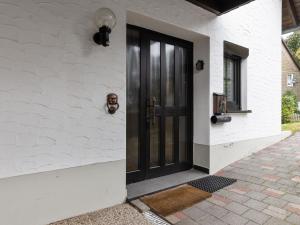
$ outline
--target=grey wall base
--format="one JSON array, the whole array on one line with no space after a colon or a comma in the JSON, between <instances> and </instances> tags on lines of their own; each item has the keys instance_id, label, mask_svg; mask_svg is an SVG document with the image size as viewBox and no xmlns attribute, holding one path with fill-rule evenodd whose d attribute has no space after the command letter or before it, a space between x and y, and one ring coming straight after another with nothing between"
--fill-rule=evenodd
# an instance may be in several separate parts
<instances>
[{"instance_id":1,"label":"grey wall base","mask_svg":"<svg viewBox=\"0 0 300 225\"><path fill-rule=\"evenodd\" d=\"M288 132L281 132L281 134L279 135L260 138L241 141L209 146L207 145L194 144L193 157L194 157L193 161L195 168L200 168L209 170L209 174L213 174L230 164L240 159L265 148L278 142L289 136L292 133Z\"/></svg>"},{"instance_id":2,"label":"grey wall base","mask_svg":"<svg viewBox=\"0 0 300 225\"><path fill-rule=\"evenodd\" d=\"M29 175L0 179L0 212L1 224L10 225L44 225L59 220L115 205L124 202L126 197L126 187L125 160L102 163L79 167Z\"/></svg>"}]
</instances>

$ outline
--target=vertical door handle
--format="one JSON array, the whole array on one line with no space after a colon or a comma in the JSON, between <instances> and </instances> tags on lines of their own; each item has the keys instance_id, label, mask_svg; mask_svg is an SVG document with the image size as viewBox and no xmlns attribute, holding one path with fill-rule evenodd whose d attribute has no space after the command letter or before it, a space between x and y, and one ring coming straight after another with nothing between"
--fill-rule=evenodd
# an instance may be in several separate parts
<instances>
[{"instance_id":1,"label":"vertical door handle","mask_svg":"<svg viewBox=\"0 0 300 225\"><path fill-rule=\"evenodd\" d=\"M157 101L155 96L153 96L151 100L152 101L151 105L152 113L151 112L152 116L152 125L156 124L155 123L156 118L156 114L155 110L157 109L155 109L156 103Z\"/></svg>"},{"instance_id":2,"label":"vertical door handle","mask_svg":"<svg viewBox=\"0 0 300 225\"><path fill-rule=\"evenodd\" d=\"M152 96L154 97L150 97L152 98L148 100L149 104L148 102L147 118L149 121L152 120L152 124L155 124L155 120L156 114L155 110L157 99L156 101L156 97Z\"/></svg>"}]
</instances>

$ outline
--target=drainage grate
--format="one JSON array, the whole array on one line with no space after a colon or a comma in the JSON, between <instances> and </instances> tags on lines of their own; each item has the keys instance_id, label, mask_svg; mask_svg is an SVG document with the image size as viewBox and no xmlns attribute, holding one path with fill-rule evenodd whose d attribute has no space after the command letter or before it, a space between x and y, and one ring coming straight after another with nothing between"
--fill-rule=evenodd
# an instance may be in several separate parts
<instances>
[{"instance_id":1,"label":"drainage grate","mask_svg":"<svg viewBox=\"0 0 300 225\"><path fill-rule=\"evenodd\" d=\"M143 214L148 221L154 225L172 225L170 224L164 220L163 219L152 212L151 211L147 211L143 213Z\"/></svg>"},{"instance_id":2,"label":"drainage grate","mask_svg":"<svg viewBox=\"0 0 300 225\"><path fill-rule=\"evenodd\" d=\"M208 176L203 178L189 182L188 184L201 190L211 193L215 192L219 190L236 182L238 180L229 178L217 176Z\"/></svg>"}]
</instances>

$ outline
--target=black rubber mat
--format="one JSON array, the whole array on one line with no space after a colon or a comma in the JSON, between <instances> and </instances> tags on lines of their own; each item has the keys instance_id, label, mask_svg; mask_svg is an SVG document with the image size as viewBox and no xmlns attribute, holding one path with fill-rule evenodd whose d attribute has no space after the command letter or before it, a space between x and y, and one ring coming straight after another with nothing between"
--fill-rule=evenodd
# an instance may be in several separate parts
<instances>
[{"instance_id":1,"label":"black rubber mat","mask_svg":"<svg viewBox=\"0 0 300 225\"><path fill-rule=\"evenodd\" d=\"M236 182L238 180L229 178L217 176L208 176L203 178L189 182L188 184L201 190L211 193L215 192L219 190Z\"/></svg>"}]
</instances>

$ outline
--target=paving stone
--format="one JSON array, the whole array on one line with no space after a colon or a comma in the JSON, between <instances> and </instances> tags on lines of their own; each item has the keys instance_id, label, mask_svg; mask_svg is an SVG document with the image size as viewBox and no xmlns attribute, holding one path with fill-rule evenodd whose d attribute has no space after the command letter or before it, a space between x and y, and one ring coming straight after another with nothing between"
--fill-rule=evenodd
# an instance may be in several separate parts
<instances>
[{"instance_id":1,"label":"paving stone","mask_svg":"<svg viewBox=\"0 0 300 225\"><path fill-rule=\"evenodd\" d=\"M292 178L292 182L293 181L300 183L300 176L295 176L297 177Z\"/></svg>"},{"instance_id":2,"label":"paving stone","mask_svg":"<svg viewBox=\"0 0 300 225\"><path fill-rule=\"evenodd\" d=\"M190 218L196 221L199 220L207 214L207 213L196 207L193 207L183 210L183 213Z\"/></svg>"},{"instance_id":3,"label":"paving stone","mask_svg":"<svg viewBox=\"0 0 300 225\"><path fill-rule=\"evenodd\" d=\"M283 209L272 206L267 206L269 207L263 210L264 213L277 218L283 220L290 214L289 212Z\"/></svg>"},{"instance_id":4,"label":"paving stone","mask_svg":"<svg viewBox=\"0 0 300 225\"><path fill-rule=\"evenodd\" d=\"M195 207L197 207L203 210L204 209L206 209L212 206L213 206L213 204L207 201L203 201L201 202L196 204Z\"/></svg>"},{"instance_id":5,"label":"paving stone","mask_svg":"<svg viewBox=\"0 0 300 225\"><path fill-rule=\"evenodd\" d=\"M278 176L274 176L276 175L267 174L269 175L264 175L262 178L269 181L275 182L279 180L281 178Z\"/></svg>"},{"instance_id":6,"label":"paving stone","mask_svg":"<svg viewBox=\"0 0 300 225\"><path fill-rule=\"evenodd\" d=\"M248 192L249 192L249 190L245 188L237 187L232 187L234 188L229 189L229 191L234 192L238 194L244 195L245 194Z\"/></svg>"},{"instance_id":7,"label":"paving stone","mask_svg":"<svg viewBox=\"0 0 300 225\"><path fill-rule=\"evenodd\" d=\"M271 218L263 225L291 225L291 224L283 220L282 220L275 218L271 217L273 218Z\"/></svg>"},{"instance_id":8,"label":"paving stone","mask_svg":"<svg viewBox=\"0 0 300 225\"><path fill-rule=\"evenodd\" d=\"M205 217L201 219L203 220L197 221L197 224L202 225L226 225L226 223L215 217L211 215L208 215Z\"/></svg>"},{"instance_id":9,"label":"paving stone","mask_svg":"<svg viewBox=\"0 0 300 225\"><path fill-rule=\"evenodd\" d=\"M276 175L281 177L282 178L287 178L291 179L294 175L281 172L273 171L277 174Z\"/></svg>"},{"instance_id":10,"label":"paving stone","mask_svg":"<svg viewBox=\"0 0 300 225\"><path fill-rule=\"evenodd\" d=\"M205 211L211 215L216 216L214 217L220 218L224 216L230 212L226 209L216 205L210 207L206 209L203 210Z\"/></svg>"},{"instance_id":11,"label":"paving stone","mask_svg":"<svg viewBox=\"0 0 300 225\"><path fill-rule=\"evenodd\" d=\"M270 188L268 188L262 192L265 194L273 197L279 197L285 194L285 192L284 192Z\"/></svg>"},{"instance_id":12,"label":"paving stone","mask_svg":"<svg viewBox=\"0 0 300 225\"><path fill-rule=\"evenodd\" d=\"M226 197L230 196L231 192L228 190L233 189L231 188L229 189L222 189L214 193L214 195L219 195L225 197Z\"/></svg>"},{"instance_id":13,"label":"paving stone","mask_svg":"<svg viewBox=\"0 0 300 225\"><path fill-rule=\"evenodd\" d=\"M268 165L262 165L261 168L267 170L273 170L276 168Z\"/></svg>"},{"instance_id":14,"label":"paving stone","mask_svg":"<svg viewBox=\"0 0 300 225\"><path fill-rule=\"evenodd\" d=\"M228 195L228 199L229 199L236 202L243 203L249 200L250 198L246 196L235 193L230 193L229 197Z\"/></svg>"},{"instance_id":15,"label":"paving stone","mask_svg":"<svg viewBox=\"0 0 300 225\"><path fill-rule=\"evenodd\" d=\"M249 183L248 186L251 190L259 192L264 191L262 190L267 189L265 187L260 185L254 184Z\"/></svg>"},{"instance_id":16,"label":"paving stone","mask_svg":"<svg viewBox=\"0 0 300 225\"><path fill-rule=\"evenodd\" d=\"M258 225L258 224L252 221L250 221L245 225Z\"/></svg>"},{"instance_id":17,"label":"paving stone","mask_svg":"<svg viewBox=\"0 0 300 225\"><path fill-rule=\"evenodd\" d=\"M286 209L290 211L291 212L293 212L300 215L300 205L299 204L289 203L288 204L286 207Z\"/></svg>"},{"instance_id":18,"label":"paving stone","mask_svg":"<svg viewBox=\"0 0 300 225\"><path fill-rule=\"evenodd\" d=\"M183 220L183 219L187 218L185 214L182 212L180 211L173 214L173 215L179 219L179 220Z\"/></svg>"},{"instance_id":19,"label":"paving stone","mask_svg":"<svg viewBox=\"0 0 300 225\"><path fill-rule=\"evenodd\" d=\"M283 208L286 204L287 205L288 202L287 201L282 199L276 198L270 196L263 200L263 202L274 206Z\"/></svg>"},{"instance_id":20,"label":"paving stone","mask_svg":"<svg viewBox=\"0 0 300 225\"><path fill-rule=\"evenodd\" d=\"M188 218L187 218L183 220L182 220L178 223L175 224L177 225L197 225L199 224L194 221Z\"/></svg>"},{"instance_id":21,"label":"paving stone","mask_svg":"<svg viewBox=\"0 0 300 225\"><path fill-rule=\"evenodd\" d=\"M267 215L258 211L252 209L250 210L249 210L242 215L244 217L250 220L259 224L263 224L271 217Z\"/></svg>"},{"instance_id":22,"label":"paving stone","mask_svg":"<svg viewBox=\"0 0 300 225\"><path fill-rule=\"evenodd\" d=\"M232 225L242 225L246 224L249 220L246 219L234 213L231 212L229 213L220 219L222 220L226 223Z\"/></svg>"},{"instance_id":23,"label":"paving stone","mask_svg":"<svg viewBox=\"0 0 300 225\"><path fill-rule=\"evenodd\" d=\"M300 204L300 197L299 197L295 195L287 194L283 196L282 199L286 200L286 201L298 204Z\"/></svg>"},{"instance_id":24,"label":"paving stone","mask_svg":"<svg viewBox=\"0 0 300 225\"><path fill-rule=\"evenodd\" d=\"M174 224L178 223L180 220L181 219L179 219L175 216L174 215L170 215L170 216L165 217L166 220L171 223Z\"/></svg>"},{"instance_id":25,"label":"paving stone","mask_svg":"<svg viewBox=\"0 0 300 225\"><path fill-rule=\"evenodd\" d=\"M250 199L250 200L244 203L244 205L250 208L261 211L261 210L265 209L268 205L259 201L252 199Z\"/></svg>"},{"instance_id":26,"label":"paving stone","mask_svg":"<svg viewBox=\"0 0 300 225\"><path fill-rule=\"evenodd\" d=\"M250 177L247 176L245 180L251 182L251 183L260 184L264 183L265 180L260 178L249 176Z\"/></svg>"},{"instance_id":27,"label":"paving stone","mask_svg":"<svg viewBox=\"0 0 300 225\"><path fill-rule=\"evenodd\" d=\"M257 200L261 201L262 200L266 198L267 197L268 197L267 195L260 192L252 191L246 194L246 195L251 198Z\"/></svg>"},{"instance_id":28,"label":"paving stone","mask_svg":"<svg viewBox=\"0 0 300 225\"><path fill-rule=\"evenodd\" d=\"M300 215L293 214L289 216L286 220L291 223L295 225L300 225Z\"/></svg>"},{"instance_id":29,"label":"paving stone","mask_svg":"<svg viewBox=\"0 0 300 225\"><path fill-rule=\"evenodd\" d=\"M290 171L286 168L277 167L275 170L281 172L287 173Z\"/></svg>"},{"instance_id":30,"label":"paving stone","mask_svg":"<svg viewBox=\"0 0 300 225\"><path fill-rule=\"evenodd\" d=\"M207 201L208 201L215 204L220 206L223 207L224 207L232 201L226 198L226 197L214 194L211 198L207 199Z\"/></svg>"},{"instance_id":31,"label":"paving stone","mask_svg":"<svg viewBox=\"0 0 300 225\"><path fill-rule=\"evenodd\" d=\"M292 187L296 186L297 183L291 180L287 179L281 179L277 181L278 183L283 185Z\"/></svg>"},{"instance_id":32,"label":"paving stone","mask_svg":"<svg viewBox=\"0 0 300 225\"><path fill-rule=\"evenodd\" d=\"M291 174L293 175L300 176L300 171L293 171ZM300 155L299 154L299 156L300 156Z\"/></svg>"},{"instance_id":33,"label":"paving stone","mask_svg":"<svg viewBox=\"0 0 300 225\"><path fill-rule=\"evenodd\" d=\"M249 208L240 204L235 202L232 202L226 206L226 210L227 209L239 215L240 215L247 211Z\"/></svg>"},{"instance_id":34,"label":"paving stone","mask_svg":"<svg viewBox=\"0 0 300 225\"><path fill-rule=\"evenodd\" d=\"M269 205L267 209L271 210L278 213L287 215L291 214L286 210L281 208L275 207L271 205Z\"/></svg>"}]
</instances>

